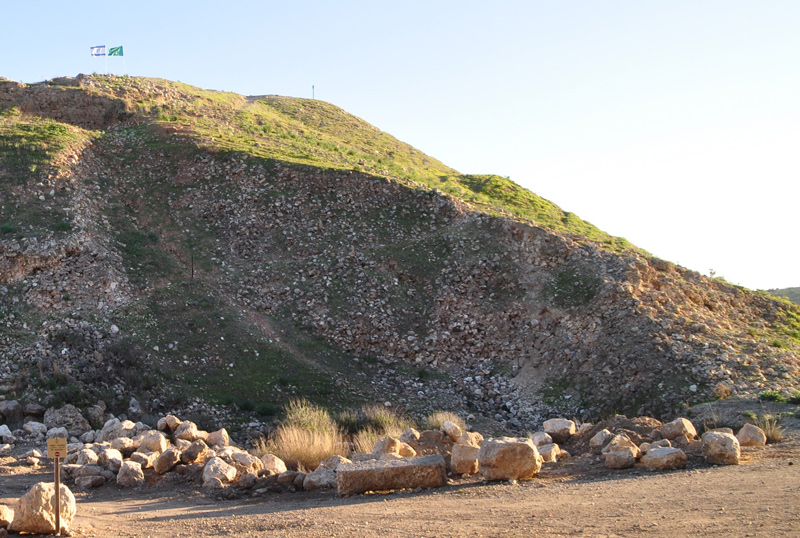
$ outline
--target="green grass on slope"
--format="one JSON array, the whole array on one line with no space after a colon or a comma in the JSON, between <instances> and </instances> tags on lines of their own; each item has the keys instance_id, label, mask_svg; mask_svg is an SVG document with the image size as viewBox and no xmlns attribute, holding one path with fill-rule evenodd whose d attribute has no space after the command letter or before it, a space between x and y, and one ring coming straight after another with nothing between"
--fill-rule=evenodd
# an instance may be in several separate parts
<instances>
[{"instance_id":1,"label":"green grass on slope","mask_svg":"<svg viewBox=\"0 0 800 538\"><path fill-rule=\"evenodd\" d=\"M796 288L774 289L766 290L769 294L787 299L795 303L800 303L800 287L794 287Z\"/></svg>"},{"instance_id":2,"label":"green grass on slope","mask_svg":"<svg viewBox=\"0 0 800 538\"><path fill-rule=\"evenodd\" d=\"M246 98L236 94L199 89L183 84L158 79L95 76L96 87L91 91L104 91L126 100L130 110L150 113L156 121L195 138L201 146L323 168L359 170L371 174L407 180L428 188L435 188L473 204L477 209L492 214L531 220L540 226L564 233L586 237L616 251L636 249L625 240L613 237L508 179L492 175L462 175L435 159L331 104L316 100L274 96Z\"/></svg>"},{"instance_id":3,"label":"green grass on slope","mask_svg":"<svg viewBox=\"0 0 800 538\"><path fill-rule=\"evenodd\" d=\"M27 236L50 232L65 232L71 229L69 218L62 208L63 193L57 185L46 185L48 174L65 165L56 164L60 156L89 138L92 133L48 119L26 116L15 109L0 112L0 203L3 207L0 217L0 241L10 235ZM44 181L43 186L37 185Z\"/></svg>"}]
</instances>

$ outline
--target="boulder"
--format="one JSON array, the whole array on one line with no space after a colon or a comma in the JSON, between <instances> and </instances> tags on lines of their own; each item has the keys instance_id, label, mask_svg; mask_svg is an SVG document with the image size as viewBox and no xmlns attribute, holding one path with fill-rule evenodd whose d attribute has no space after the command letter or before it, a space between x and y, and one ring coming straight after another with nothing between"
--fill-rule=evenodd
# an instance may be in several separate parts
<instances>
[{"instance_id":1,"label":"boulder","mask_svg":"<svg viewBox=\"0 0 800 538\"><path fill-rule=\"evenodd\" d=\"M236 479L237 473L236 468L226 463L220 457L212 457L206 464L203 471L203 487L212 489L222 487L231 483Z\"/></svg>"},{"instance_id":2,"label":"boulder","mask_svg":"<svg viewBox=\"0 0 800 538\"><path fill-rule=\"evenodd\" d=\"M82 449L77 452L77 457L75 463L79 465L94 464L98 462L98 456L96 452L90 449Z\"/></svg>"},{"instance_id":3,"label":"boulder","mask_svg":"<svg viewBox=\"0 0 800 538\"><path fill-rule=\"evenodd\" d=\"M408 428L403 431L399 438L399 440L406 443L410 443L418 441L420 438L420 432L413 428Z\"/></svg>"},{"instance_id":4,"label":"boulder","mask_svg":"<svg viewBox=\"0 0 800 538\"><path fill-rule=\"evenodd\" d=\"M142 437L137 450L144 452L161 453L168 449L168 444L167 440L163 434L159 432L154 432L152 433L146 434Z\"/></svg>"},{"instance_id":5,"label":"boulder","mask_svg":"<svg viewBox=\"0 0 800 538\"><path fill-rule=\"evenodd\" d=\"M320 464L315 470L305 475L302 486L304 490L311 491L322 489L329 489L337 487L337 475L335 471L323 464Z\"/></svg>"},{"instance_id":6,"label":"boulder","mask_svg":"<svg viewBox=\"0 0 800 538\"><path fill-rule=\"evenodd\" d=\"M570 437L576 433L576 426L574 421L563 418L555 418L545 421L543 425L544 432L549 433L554 443L565 443Z\"/></svg>"},{"instance_id":7,"label":"boulder","mask_svg":"<svg viewBox=\"0 0 800 538\"><path fill-rule=\"evenodd\" d=\"M58 409L50 408L45 412L43 422L48 429L60 427L66 428L70 435L79 436L92 428L89 423L75 406L71 404L67 404Z\"/></svg>"},{"instance_id":8,"label":"boulder","mask_svg":"<svg viewBox=\"0 0 800 538\"><path fill-rule=\"evenodd\" d=\"M45 407L37 403L33 402L29 402L23 405L23 413L25 417L31 417L42 418L46 411Z\"/></svg>"},{"instance_id":9,"label":"boulder","mask_svg":"<svg viewBox=\"0 0 800 538\"><path fill-rule=\"evenodd\" d=\"M341 463L351 463L351 460L339 455L335 455L328 458L321 463L321 465L324 465L330 469L336 471Z\"/></svg>"},{"instance_id":10,"label":"boulder","mask_svg":"<svg viewBox=\"0 0 800 538\"><path fill-rule=\"evenodd\" d=\"M158 456L153 463L153 469L158 474L164 474L172 469L175 465L181 461L181 453L178 449L172 448L165 451Z\"/></svg>"},{"instance_id":11,"label":"boulder","mask_svg":"<svg viewBox=\"0 0 800 538\"><path fill-rule=\"evenodd\" d=\"M5 423L0 426L0 443L7 443L12 444L16 443L16 439L13 435L11 430Z\"/></svg>"},{"instance_id":12,"label":"boulder","mask_svg":"<svg viewBox=\"0 0 800 538\"><path fill-rule=\"evenodd\" d=\"M611 440L602 450L602 454L604 455L612 451L618 450L620 448L625 447L630 448L635 459L641 458L641 452L638 446L625 434L621 433L614 436Z\"/></svg>"},{"instance_id":13,"label":"boulder","mask_svg":"<svg viewBox=\"0 0 800 538\"><path fill-rule=\"evenodd\" d=\"M677 448L669 447L653 447L652 444L647 453L640 459L645 468L653 470L665 470L682 469L686 468L687 462L687 456L683 451Z\"/></svg>"},{"instance_id":14,"label":"boulder","mask_svg":"<svg viewBox=\"0 0 800 538\"><path fill-rule=\"evenodd\" d=\"M537 448L533 443L531 439L523 438L500 437L486 439L482 442L478 457L479 463L479 472L488 480L516 480L534 477L540 471L543 462Z\"/></svg>"},{"instance_id":15,"label":"boulder","mask_svg":"<svg viewBox=\"0 0 800 538\"><path fill-rule=\"evenodd\" d=\"M91 475L89 476L84 476L75 478L74 482L76 487L80 489L88 489L100 487L105 484L105 478L100 475Z\"/></svg>"},{"instance_id":16,"label":"boulder","mask_svg":"<svg viewBox=\"0 0 800 538\"><path fill-rule=\"evenodd\" d=\"M5 400L0 402L0 417L2 417L6 423L13 425L20 423L24 417L22 404L16 400Z\"/></svg>"},{"instance_id":17,"label":"boulder","mask_svg":"<svg viewBox=\"0 0 800 538\"><path fill-rule=\"evenodd\" d=\"M143 470L147 469L152 468L154 463L161 454L152 452L146 453L137 451L130 456L130 460L139 464Z\"/></svg>"},{"instance_id":18,"label":"boulder","mask_svg":"<svg viewBox=\"0 0 800 538\"><path fill-rule=\"evenodd\" d=\"M0 444L0 457L3 457L11 455L12 451L12 447L13 448L11 444L5 443L7 444Z\"/></svg>"},{"instance_id":19,"label":"boulder","mask_svg":"<svg viewBox=\"0 0 800 538\"><path fill-rule=\"evenodd\" d=\"M191 421L186 420L181 423L175 430L173 434L175 439L180 439L192 442L198 438L198 429L195 423Z\"/></svg>"},{"instance_id":20,"label":"boulder","mask_svg":"<svg viewBox=\"0 0 800 538\"><path fill-rule=\"evenodd\" d=\"M553 443L553 438L547 433L542 431L533 433L530 437L534 444L537 448L541 446Z\"/></svg>"},{"instance_id":21,"label":"boulder","mask_svg":"<svg viewBox=\"0 0 800 538\"><path fill-rule=\"evenodd\" d=\"M112 448L105 448L100 453L98 459L98 463L104 468L116 473L119 471L123 461L123 457L120 451Z\"/></svg>"},{"instance_id":22,"label":"boulder","mask_svg":"<svg viewBox=\"0 0 800 538\"><path fill-rule=\"evenodd\" d=\"M61 484L59 493L60 501L60 529L56 529L55 519L55 500L56 492L54 483L38 482L14 504L14 518L9 528L9 532L40 534L69 533L72 521L76 512L76 505L74 496L67 486Z\"/></svg>"},{"instance_id":23,"label":"boulder","mask_svg":"<svg viewBox=\"0 0 800 538\"><path fill-rule=\"evenodd\" d=\"M94 428L100 429L103 427L107 420L104 406L94 405L87 408L86 412L86 416L90 424Z\"/></svg>"},{"instance_id":24,"label":"boulder","mask_svg":"<svg viewBox=\"0 0 800 538\"><path fill-rule=\"evenodd\" d=\"M673 440L680 436L684 436L688 439L693 439L697 434L696 430L692 422L685 418L679 417L671 422L663 424L659 429L664 439Z\"/></svg>"},{"instance_id":25,"label":"boulder","mask_svg":"<svg viewBox=\"0 0 800 538\"><path fill-rule=\"evenodd\" d=\"M559 445L554 443L550 443L537 447L538 450L544 462L556 462L560 456L561 452Z\"/></svg>"},{"instance_id":26,"label":"boulder","mask_svg":"<svg viewBox=\"0 0 800 538\"><path fill-rule=\"evenodd\" d=\"M53 427L48 430L46 434L46 438L49 439L58 438L62 438L67 439L70 435L68 431L65 427Z\"/></svg>"},{"instance_id":27,"label":"boulder","mask_svg":"<svg viewBox=\"0 0 800 538\"><path fill-rule=\"evenodd\" d=\"M117 475L117 485L121 487L134 487L144 485L145 481L144 473L140 464L131 460L123 462Z\"/></svg>"},{"instance_id":28,"label":"boulder","mask_svg":"<svg viewBox=\"0 0 800 538\"><path fill-rule=\"evenodd\" d=\"M9 506L4 505L0 504L0 528L5 528L9 526L13 520L14 514L13 509Z\"/></svg>"},{"instance_id":29,"label":"boulder","mask_svg":"<svg viewBox=\"0 0 800 538\"><path fill-rule=\"evenodd\" d=\"M745 424L736 435L736 437L739 442L740 446L765 446L767 439L765 432L759 427L752 424Z\"/></svg>"},{"instance_id":30,"label":"boulder","mask_svg":"<svg viewBox=\"0 0 800 538\"><path fill-rule=\"evenodd\" d=\"M103 474L104 469L98 465L88 464L77 467L78 468L71 472L72 476L76 478L90 476L99 476ZM64 466L64 471L67 471L67 466Z\"/></svg>"},{"instance_id":31,"label":"boulder","mask_svg":"<svg viewBox=\"0 0 800 538\"><path fill-rule=\"evenodd\" d=\"M614 435L612 432L607 429L603 429L592 437L589 443L591 452L595 454L600 454L605 446L613 439Z\"/></svg>"},{"instance_id":32,"label":"boulder","mask_svg":"<svg viewBox=\"0 0 800 538\"><path fill-rule=\"evenodd\" d=\"M136 434L136 424L130 420L121 421L117 418L112 418L105 423L100 433L99 442L109 441L122 437L133 438Z\"/></svg>"},{"instance_id":33,"label":"boulder","mask_svg":"<svg viewBox=\"0 0 800 538\"><path fill-rule=\"evenodd\" d=\"M174 432L175 430L181 423L180 419L179 419L173 415L167 415L160 419L157 424L157 429L161 431L165 431Z\"/></svg>"},{"instance_id":34,"label":"boulder","mask_svg":"<svg viewBox=\"0 0 800 538\"><path fill-rule=\"evenodd\" d=\"M453 446L451 453L451 459L450 466L452 474L461 475L472 475L477 473L479 468L478 459L478 455L480 451L480 447L467 444L460 444L460 442Z\"/></svg>"},{"instance_id":35,"label":"boulder","mask_svg":"<svg viewBox=\"0 0 800 538\"><path fill-rule=\"evenodd\" d=\"M132 453L136 451L138 447L134 441L130 438L126 437L119 437L112 440L110 446L114 449L118 450L122 453L124 457L129 457Z\"/></svg>"},{"instance_id":36,"label":"boulder","mask_svg":"<svg viewBox=\"0 0 800 538\"><path fill-rule=\"evenodd\" d=\"M442 431L447 435L448 435L453 442L457 442L462 435L462 431L460 427L456 424L450 421L444 421L441 426Z\"/></svg>"},{"instance_id":37,"label":"boulder","mask_svg":"<svg viewBox=\"0 0 800 538\"><path fill-rule=\"evenodd\" d=\"M213 447L224 447L230 445L230 438L226 428L222 428L214 432L209 433L205 441L208 446Z\"/></svg>"},{"instance_id":38,"label":"boulder","mask_svg":"<svg viewBox=\"0 0 800 538\"><path fill-rule=\"evenodd\" d=\"M484 439L483 435L478 432L464 432L458 440L456 444L460 445L469 446L480 448L481 444Z\"/></svg>"},{"instance_id":39,"label":"boulder","mask_svg":"<svg viewBox=\"0 0 800 538\"><path fill-rule=\"evenodd\" d=\"M261 459L263 466L264 470L268 471L272 474L277 474L279 475L287 471L287 468L283 460L272 454L265 454Z\"/></svg>"},{"instance_id":40,"label":"boulder","mask_svg":"<svg viewBox=\"0 0 800 538\"><path fill-rule=\"evenodd\" d=\"M202 440L198 439L191 443L192 444L180 453L180 461L185 464L190 464L195 462L204 463L209 452L209 449L206 443Z\"/></svg>"},{"instance_id":41,"label":"boulder","mask_svg":"<svg viewBox=\"0 0 800 538\"><path fill-rule=\"evenodd\" d=\"M45 435L48 430L47 426L43 423L35 421L28 421L23 426L23 430L29 434L38 435Z\"/></svg>"},{"instance_id":42,"label":"boulder","mask_svg":"<svg viewBox=\"0 0 800 538\"><path fill-rule=\"evenodd\" d=\"M232 452L230 457L232 464L241 470L241 474L246 474L251 473L255 474L259 471L263 469L263 465L260 459L253 455L243 451Z\"/></svg>"},{"instance_id":43,"label":"boulder","mask_svg":"<svg viewBox=\"0 0 800 538\"><path fill-rule=\"evenodd\" d=\"M375 447L373 448L372 455L376 457L379 457L384 454L395 454L404 457L413 457L417 455L416 451L408 444L401 441L393 437L386 437L376 443Z\"/></svg>"},{"instance_id":44,"label":"boulder","mask_svg":"<svg viewBox=\"0 0 800 538\"><path fill-rule=\"evenodd\" d=\"M638 447L634 447L623 445L613 445L611 449L606 452L604 448L604 463L606 468L613 469L624 469L634 467L636 460L636 456L638 451Z\"/></svg>"},{"instance_id":45,"label":"boulder","mask_svg":"<svg viewBox=\"0 0 800 538\"><path fill-rule=\"evenodd\" d=\"M707 463L718 465L734 465L739 463L740 455L740 447L738 439L733 435L728 433L714 432L705 432L702 437L702 444L704 456Z\"/></svg>"},{"instance_id":46,"label":"boulder","mask_svg":"<svg viewBox=\"0 0 800 538\"><path fill-rule=\"evenodd\" d=\"M407 489L441 487L446 483L445 459L440 455L429 455L431 456L412 457L388 460L373 460L340 464L337 470L338 493L340 496L357 494L369 491L382 491L398 489Z\"/></svg>"}]
</instances>

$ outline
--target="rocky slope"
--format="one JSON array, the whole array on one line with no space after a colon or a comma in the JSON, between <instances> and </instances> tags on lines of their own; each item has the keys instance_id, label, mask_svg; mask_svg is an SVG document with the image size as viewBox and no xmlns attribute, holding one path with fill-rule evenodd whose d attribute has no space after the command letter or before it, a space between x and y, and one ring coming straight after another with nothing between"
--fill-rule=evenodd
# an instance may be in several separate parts
<instances>
[{"instance_id":1,"label":"rocky slope","mask_svg":"<svg viewBox=\"0 0 800 538\"><path fill-rule=\"evenodd\" d=\"M198 410L205 401L267 416L288 397L302 395L336 407L374 398L420 413L438 407L459 409L515 430L531 429L554 413L593 417L615 411L669 416L688 402L798 387L800 310L795 305L703 276L645 254L510 183L491 177L464 176L329 105L274 97L249 99L156 80L84 76L32 86L0 81L0 181L3 185L0 231L0 397L65 401L87 406L99 398L123 410L132 395L153 412Z\"/></svg>"}]
</instances>

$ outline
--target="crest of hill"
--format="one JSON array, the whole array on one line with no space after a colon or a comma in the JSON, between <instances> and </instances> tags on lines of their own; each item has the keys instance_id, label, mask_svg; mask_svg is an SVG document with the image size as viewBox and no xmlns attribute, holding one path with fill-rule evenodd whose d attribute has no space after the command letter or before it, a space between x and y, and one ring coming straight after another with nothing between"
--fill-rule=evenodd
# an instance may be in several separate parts
<instances>
[{"instance_id":1,"label":"crest of hill","mask_svg":"<svg viewBox=\"0 0 800 538\"><path fill-rule=\"evenodd\" d=\"M392 401L418 413L444 407L485 417L519 433L555 413L593 418L611 412L672 414L689 402L797 388L800 374L800 307L705 276L649 256L501 177L463 175L328 103L273 96L247 97L155 79L81 76L28 86L0 80L0 342L0 372L9 372L12 380L0 387L0 397L30 399L47 392L53 403L93 404L99 397L123 413L131 396L152 404L152 412L196 410L200 400L267 415L290 397L304 396L329 406L355 401Z\"/></svg>"},{"instance_id":2,"label":"crest of hill","mask_svg":"<svg viewBox=\"0 0 800 538\"><path fill-rule=\"evenodd\" d=\"M233 93L199 89L182 83L150 78L80 75L76 78L62 78L31 86L0 80L0 107L20 110L30 115L52 119L85 128L102 129L118 121L133 118L149 118L165 129L177 131L195 139L201 147L241 153L257 157L330 169L359 171L400 181L417 188L436 189L470 204L474 209L525 221L583 240L588 239L614 251L639 250L622 238L614 237L506 178L495 175L462 174L334 105L322 101L278 96L246 97ZM75 110L74 118L64 111Z\"/></svg>"},{"instance_id":3,"label":"crest of hill","mask_svg":"<svg viewBox=\"0 0 800 538\"><path fill-rule=\"evenodd\" d=\"M771 294L775 296L784 298L796 303L800 304L800 287L793 287L795 288L774 289L766 290Z\"/></svg>"}]
</instances>

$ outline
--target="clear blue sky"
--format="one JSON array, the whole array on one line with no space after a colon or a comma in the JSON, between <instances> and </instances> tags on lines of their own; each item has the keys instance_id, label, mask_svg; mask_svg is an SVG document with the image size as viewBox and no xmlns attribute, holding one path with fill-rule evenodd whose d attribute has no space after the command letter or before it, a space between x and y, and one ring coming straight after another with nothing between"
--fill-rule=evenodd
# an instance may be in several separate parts
<instances>
[{"instance_id":1,"label":"clear blue sky","mask_svg":"<svg viewBox=\"0 0 800 538\"><path fill-rule=\"evenodd\" d=\"M465 173L501 173L615 235L623 236L656 255L707 274L710 269L731 281L753 288L800 286L797 219L800 196L800 4L797 0L556 1L468 1L340 2L206 1L66 2L4 2L0 52L0 76L24 82L104 70L104 60L89 56L90 45L125 46L124 69L129 75L162 77L203 87L247 94L276 94L309 97L314 84L317 98L332 102ZM123 74L123 60L108 58L109 72Z\"/></svg>"}]
</instances>

